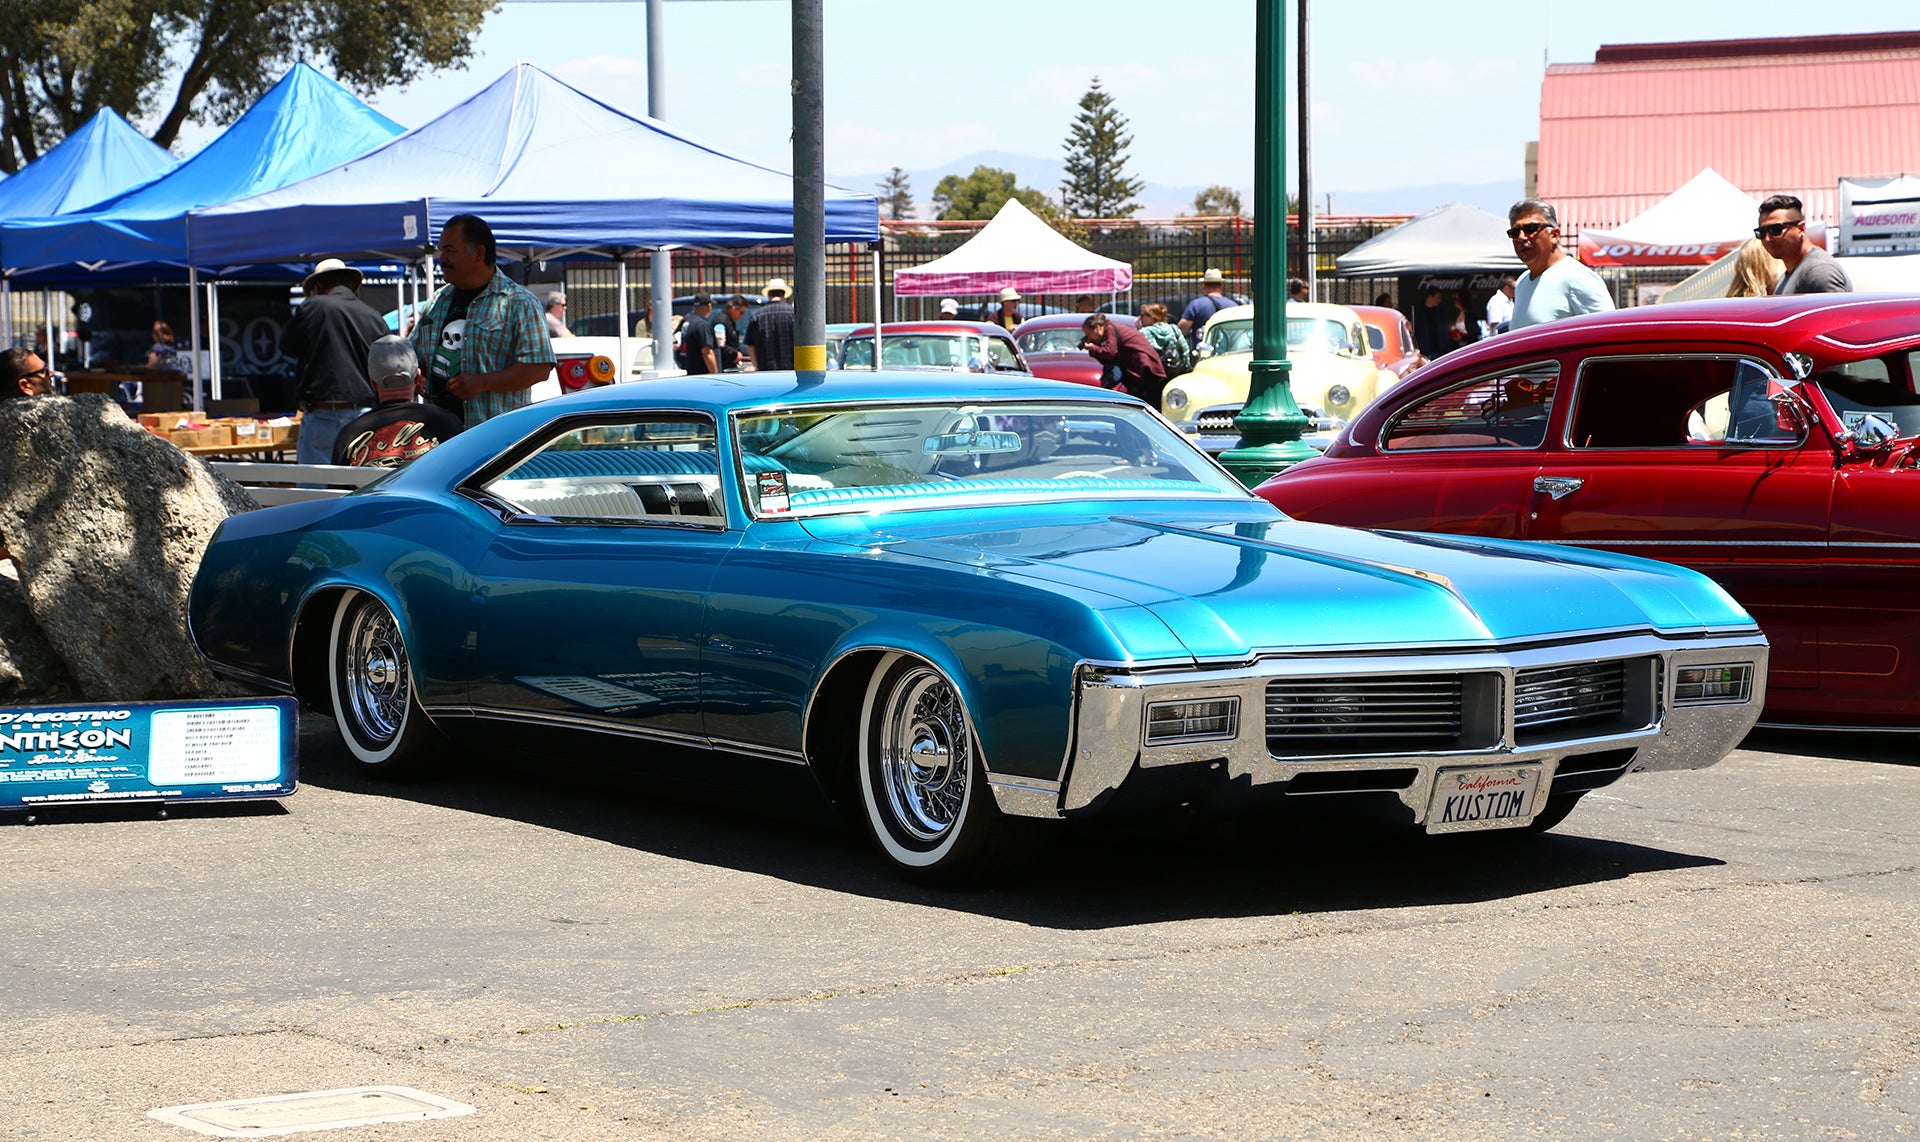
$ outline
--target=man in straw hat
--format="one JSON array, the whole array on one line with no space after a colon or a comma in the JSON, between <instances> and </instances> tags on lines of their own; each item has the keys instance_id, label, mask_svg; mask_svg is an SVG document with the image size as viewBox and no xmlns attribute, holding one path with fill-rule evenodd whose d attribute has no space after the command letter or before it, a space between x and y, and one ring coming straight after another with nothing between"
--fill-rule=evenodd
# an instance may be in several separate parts
<instances>
[{"instance_id":1,"label":"man in straw hat","mask_svg":"<svg viewBox=\"0 0 1920 1142\"><path fill-rule=\"evenodd\" d=\"M281 345L296 361L297 394L302 416L297 445L298 461L304 464L329 464L339 431L374 403L365 368L371 344L388 333L384 318L357 296L364 275L338 258L321 260L303 282L305 298L284 328Z\"/></svg>"},{"instance_id":2,"label":"man in straw hat","mask_svg":"<svg viewBox=\"0 0 1920 1142\"><path fill-rule=\"evenodd\" d=\"M789 299L790 287L784 279L776 277L769 280L764 291L768 301L753 314L748 323L745 339L750 359L755 370L792 370L794 366L794 352L796 332L794 308Z\"/></svg>"},{"instance_id":3,"label":"man in straw hat","mask_svg":"<svg viewBox=\"0 0 1920 1142\"><path fill-rule=\"evenodd\" d=\"M1202 330L1208 320L1221 309L1237 304L1234 300L1224 295L1224 275L1219 268L1209 268L1204 271L1201 281L1202 293L1188 304L1178 322L1179 327L1186 333L1193 344L1197 345Z\"/></svg>"}]
</instances>

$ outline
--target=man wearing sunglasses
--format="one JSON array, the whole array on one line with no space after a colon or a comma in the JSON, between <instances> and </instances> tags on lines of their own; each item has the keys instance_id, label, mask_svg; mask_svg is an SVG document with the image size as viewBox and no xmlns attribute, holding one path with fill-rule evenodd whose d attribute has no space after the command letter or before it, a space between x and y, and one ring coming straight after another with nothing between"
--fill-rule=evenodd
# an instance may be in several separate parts
<instances>
[{"instance_id":1,"label":"man wearing sunglasses","mask_svg":"<svg viewBox=\"0 0 1920 1142\"><path fill-rule=\"evenodd\" d=\"M1516 283L1509 329L1515 330L1574 315L1614 310L1615 306L1607 285L1589 268L1567 255L1560 245L1560 232L1554 207L1538 200L1525 199L1510 207L1508 235L1516 255L1529 270Z\"/></svg>"},{"instance_id":2,"label":"man wearing sunglasses","mask_svg":"<svg viewBox=\"0 0 1920 1142\"><path fill-rule=\"evenodd\" d=\"M1804 220L1801 200L1791 195L1775 195L1763 201L1759 208L1759 224L1753 233L1768 253L1782 262L1787 271L1773 289L1775 295L1852 292L1853 286L1846 272L1828 252L1810 239Z\"/></svg>"},{"instance_id":3,"label":"man wearing sunglasses","mask_svg":"<svg viewBox=\"0 0 1920 1142\"><path fill-rule=\"evenodd\" d=\"M52 373L40 356L28 349L12 348L0 353L0 400L22 397L36 397L52 393Z\"/></svg>"}]
</instances>

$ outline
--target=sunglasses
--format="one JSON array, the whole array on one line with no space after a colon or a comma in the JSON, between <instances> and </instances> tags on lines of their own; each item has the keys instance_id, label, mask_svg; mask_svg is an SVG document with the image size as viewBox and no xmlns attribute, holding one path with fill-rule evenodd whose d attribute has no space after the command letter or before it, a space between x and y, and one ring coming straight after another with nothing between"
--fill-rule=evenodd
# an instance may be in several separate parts
<instances>
[{"instance_id":1,"label":"sunglasses","mask_svg":"<svg viewBox=\"0 0 1920 1142\"><path fill-rule=\"evenodd\" d=\"M1753 231L1755 238L1771 238L1779 236L1789 229L1802 225L1803 221L1789 221L1766 224L1756 227Z\"/></svg>"},{"instance_id":2,"label":"sunglasses","mask_svg":"<svg viewBox=\"0 0 1920 1142\"><path fill-rule=\"evenodd\" d=\"M1514 226L1506 230L1506 235L1511 239L1517 239L1523 236L1530 238L1542 230L1552 228L1551 224L1544 222L1529 222Z\"/></svg>"}]
</instances>

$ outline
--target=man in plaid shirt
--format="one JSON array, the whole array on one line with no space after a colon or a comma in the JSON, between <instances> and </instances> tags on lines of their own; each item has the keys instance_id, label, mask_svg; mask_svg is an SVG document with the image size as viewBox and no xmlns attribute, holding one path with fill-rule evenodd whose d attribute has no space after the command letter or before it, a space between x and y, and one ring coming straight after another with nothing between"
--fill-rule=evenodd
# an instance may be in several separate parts
<instances>
[{"instance_id":1,"label":"man in plaid shirt","mask_svg":"<svg viewBox=\"0 0 1920 1142\"><path fill-rule=\"evenodd\" d=\"M476 216L464 213L446 221L437 248L447 284L435 295L410 336L419 359L424 362L428 400L460 416L468 427L532 402L530 388L548 377L555 361L542 310L532 294L497 270L495 241L488 223Z\"/></svg>"}]
</instances>

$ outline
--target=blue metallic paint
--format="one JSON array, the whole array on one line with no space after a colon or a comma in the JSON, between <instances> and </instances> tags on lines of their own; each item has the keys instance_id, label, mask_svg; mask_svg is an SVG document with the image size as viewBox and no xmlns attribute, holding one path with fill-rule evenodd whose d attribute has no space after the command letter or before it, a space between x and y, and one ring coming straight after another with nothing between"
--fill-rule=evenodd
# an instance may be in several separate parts
<instances>
[{"instance_id":1,"label":"blue metallic paint","mask_svg":"<svg viewBox=\"0 0 1920 1142\"><path fill-rule=\"evenodd\" d=\"M1753 629L1750 618L1708 581L1669 565L1609 554L1451 537L1391 536L1291 522L1261 500L1057 502L747 522L738 487L725 480L729 530L507 523L454 490L466 477L562 416L665 407L710 413L719 425L722 471L732 468L728 412L870 397L924 398L946 382L923 375L840 373L824 386L771 374L609 386L514 411L460 435L375 486L339 500L264 510L228 519L207 552L189 604L193 633L214 667L292 687L290 638L299 607L318 594L348 586L377 595L400 621L426 708L516 710L564 719L575 707L521 680L546 673L656 677L669 683L656 703L594 716L605 724L798 756L809 704L831 664L859 648L899 649L927 659L958 685L994 772L1058 780L1073 739L1076 669L1084 662L1131 669L1246 663L1257 657L1374 648L1473 648L1628 629L1682 637ZM1087 387L1021 378L957 377L969 396L1131 402ZM692 673L697 691L670 685Z\"/></svg>"}]
</instances>

